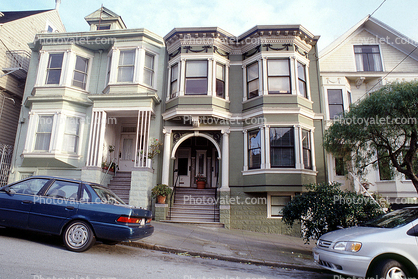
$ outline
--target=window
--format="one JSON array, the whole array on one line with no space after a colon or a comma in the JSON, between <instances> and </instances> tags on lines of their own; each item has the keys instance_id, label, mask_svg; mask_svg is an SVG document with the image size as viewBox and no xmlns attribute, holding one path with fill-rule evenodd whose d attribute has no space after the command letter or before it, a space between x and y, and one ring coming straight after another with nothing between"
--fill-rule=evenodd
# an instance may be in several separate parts
<instances>
[{"instance_id":1,"label":"window","mask_svg":"<svg viewBox=\"0 0 418 279\"><path fill-rule=\"evenodd\" d=\"M18 183L11 186L9 190L14 190L17 194L21 194L34 195L38 193L49 180L50 179L46 179L32 178L34 179L29 179Z\"/></svg>"},{"instance_id":2,"label":"window","mask_svg":"<svg viewBox=\"0 0 418 279\"><path fill-rule=\"evenodd\" d=\"M379 46L377 45L362 45L360 46L354 46L355 57L356 63L356 67L357 71L382 71L382 64L380 55Z\"/></svg>"},{"instance_id":3,"label":"window","mask_svg":"<svg viewBox=\"0 0 418 279\"><path fill-rule=\"evenodd\" d=\"M145 57L144 75L143 80L144 84L151 86L153 86L154 70L154 55L147 53L146 52Z\"/></svg>"},{"instance_id":4,"label":"window","mask_svg":"<svg viewBox=\"0 0 418 279\"><path fill-rule=\"evenodd\" d=\"M352 103L352 96L351 92L347 91L349 105L350 107Z\"/></svg>"},{"instance_id":5,"label":"window","mask_svg":"<svg viewBox=\"0 0 418 279\"><path fill-rule=\"evenodd\" d=\"M73 76L73 80L72 85L79 88L86 89L87 78L88 62L89 60L80 56L76 56L76 62Z\"/></svg>"},{"instance_id":6,"label":"window","mask_svg":"<svg viewBox=\"0 0 418 279\"><path fill-rule=\"evenodd\" d=\"M394 178L394 169L393 169L391 161L389 157L386 156L388 156L388 152L386 150L378 153L378 162L379 174L380 180L393 180Z\"/></svg>"},{"instance_id":7,"label":"window","mask_svg":"<svg viewBox=\"0 0 418 279\"><path fill-rule=\"evenodd\" d=\"M335 158L335 171L337 176L343 176L347 174L348 173L343 158Z\"/></svg>"},{"instance_id":8,"label":"window","mask_svg":"<svg viewBox=\"0 0 418 279\"><path fill-rule=\"evenodd\" d=\"M256 169L261 167L261 134L260 130L254 130L256 131L252 131L248 132L248 159L249 169Z\"/></svg>"},{"instance_id":9,"label":"window","mask_svg":"<svg viewBox=\"0 0 418 279\"><path fill-rule=\"evenodd\" d=\"M58 85L60 83L60 79L62 68L63 57L64 53L55 53L53 54L49 54L49 57L47 69L47 73L46 84L54 84Z\"/></svg>"},{"instance_id":10,"label":"window","mask_svg":"<svg viewBox=\"0 0 418 279\"><path fill-rule=\"evenodd\" d=\"M247 89L248 99L250 99L258 96L259 94L259 73L258 62L255 62L247 67Z\"/></svg>"},{"instance_id":11,"label":"window","mask_svg":"<svg viewBox=\"0 0 418 279\"><path fill-rule=\"evenodd\" d=\"M170 90L171 98L173 98L177 96L178 90L178 71L179 67L178 64L176 64L171 67L171 77L170 81L171 85L170 86Z\"/></svg>"},{"instance_id":12,"label":"window","mask_svg":"<svg viewBox=\"0 0 418 279\"><path fill-rule=\"evenodd\" d=\"M303 156L303 160L304 168L307 169L312 169L312 163L311 144L310 131L302 129L302 138Z\"/></svg>"},{"instance_id":13,"label":"window","mask_svg":"<svg viewBox=\"0 0 418 279\"><path fill-rule=\"evenodd\" d=\"M34 149L37 151L49 151L53 124L53 116L51 115L44 115L39 117L38 125L37 129Z\"/></svg>"},{"instance_id":14,"label":"window","mask_svg":"<svg viewBox=\"0 0 418 279\"><path fill-rule=\"evenodd\" d=\"M65 125L64 138L63 151L69 153L77 153L78 148L79 136L80 122L80 118L76 117L68 117L67 116Z\"/></svg>"},{"instance_id":15,"label":"window","mask_svg":"<svg viewBox=\"0 0 418 279\"><path fill-rule=\"evenodd\" d=\"M201 61L197 60L195 61L186 61L186 69L185 92L186 95L203 95L207 94L208 84L208 80L207 76L208 70L208 60Z\"/></svg>"},{"instance_id":16,"label":"window","mask_svg":"<svg viewBox=\"0 0 418 279\"><path fill-rule=\"evenodd\" d=\"M282 212L284 207L290 202L291 198L290 196L273 196L272 194L271 199L271 217L282 217L283 213Z\"/></svg>"},{"instance_id":17,"label":"window","mask_svg":"<svg viewBox=\"0 0 418 279\"><path fill-rule=\"evenodd\" d=\"M290 93L290 75L289 60L275 60L271 59L267 60L268 82L268 89L269 93Z\"/></svg>"},{"instance_id":18,"label":"window","mask_svg":"<svg viewBox=\"0 0 418 279\"><path fill-rule=\"evenodd\" d=\"M299 95L300 95L306 98L308 97L307 94L306 78L306 74L305 65L299 62L297 62L298 78L298 84L299 92L298 90Z\"/></svg>"},{"instance_id":19,"label":"window","mask_svg":"<svg viewBox=\"0 0 418 279\"><path fill-rule=\"evenodd\" d=\"M216 66L216 96L221 98L225 98L225 66L221 64L217 63Z\"/></svg>"},{"instance_id":20,"label":"window","mask_svg":"<svg viewBox=\"0 0 418 279\"><path fill-rule=\"evenodd\" d=\"M295 167L295 160L294 137L294 128L270 128L270 145L271 167Z\"/></svg>"},{"instance_id":21,"label":"window","mask_svg":"<svg viewBox=\"0 0 418 279\"><path fill-rule=\"evenodd\" d=\"M48 33L52 33L54 30L52 26L48 25L47 27L47 31Z\"/></svg>"},{"instance_id":22,"label":"window","mask_svg":"<svg viewBox=\"0 0 418 279\"><path fill-rule=\"evenodd\" d=\"M70 182L64 181L55 181L51 187L49 189L46 194L46 196L56 198L77 199L77 195L79 187L79 183Z\"/></svg>"},{"instance_id":23,"label":"window","mask_svg":"<svg viewBox=\"0 0 418 279\"><path fill-rule=\"evenodd\" d=\"M109 24L105 25L97 25L97 30L109 30L111 26L112 25Z\"/></svg>"},{"instance_id":24,"label":"window","mask_svg":"<svg viewBox=\"0 0 418 279\"><path fill-rule=\"evenodd\" d=\"M135 50L126 50L124 51L120 51L120 54L118 68L118 76L117 81L120 82L133 82L134 71L135 57Z\"/></svg>"},{"instance_id":25,"label":"window","mask_svg":"<svg viewBox=\"0 0 418 279\"><path fill-rule=\"evenodd\" d=\"M340 89L328 89L327 91L328 95L329 113L329 115L330 119L334 119L337 116L343 113L344 110L343 105L342 90Z\"/></svg>"}]
</instances>

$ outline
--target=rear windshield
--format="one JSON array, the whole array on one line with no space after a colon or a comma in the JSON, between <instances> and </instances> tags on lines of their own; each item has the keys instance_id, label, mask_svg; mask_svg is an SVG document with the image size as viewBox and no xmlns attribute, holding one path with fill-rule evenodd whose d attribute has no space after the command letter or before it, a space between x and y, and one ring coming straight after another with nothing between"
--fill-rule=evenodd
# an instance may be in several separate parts
<instances>
[{"instance_id":1,"label":"rear windshield","mask_svg":"<svg viewBox=\"0 0 418 279\"><path fill-rule=\"evenodd\" d=\"M370 227L393 228L401 227L413 221L418 218L418 208L406 208L391 212L387 214L383 215L363 224L362 226Z\"/></svg>"},{"instance_id":2,"label":"rear windshield","mask_svg":"<svg viewBox=\"0 0 418 279\"><path fill-rule=\"evenodd\" d=\"M100 198L102 202L112 204L125 204L117 195L110 190L106 188L99 186L95 185L91 185L92 188L97 194Z\"/></svg>"}]
</instances>

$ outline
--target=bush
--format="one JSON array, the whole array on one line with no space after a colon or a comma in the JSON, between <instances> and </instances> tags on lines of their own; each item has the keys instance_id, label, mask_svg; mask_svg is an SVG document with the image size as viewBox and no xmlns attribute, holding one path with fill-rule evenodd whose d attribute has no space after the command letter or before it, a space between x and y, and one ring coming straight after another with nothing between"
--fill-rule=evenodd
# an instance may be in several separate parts
<instances>
[{"instance_id":1,"label":"bush","mask_svg":"<svg viewBox=\"0 0 418 279\"><path fill-rule=\"evenodd\" d=\"M330 231L336 230L341 227L350 227L374 218L384 213L381 207L369 197L357 194L353 192L343 191L340 188L340 183L333 182L333 183L310 184L306 186L308 191L294 197L283 209L283 220L287 225L292 226L295 221L300 221L302 236L307 244L312 239L319 239L320 236Z\"/></svg>"}]
</instances>

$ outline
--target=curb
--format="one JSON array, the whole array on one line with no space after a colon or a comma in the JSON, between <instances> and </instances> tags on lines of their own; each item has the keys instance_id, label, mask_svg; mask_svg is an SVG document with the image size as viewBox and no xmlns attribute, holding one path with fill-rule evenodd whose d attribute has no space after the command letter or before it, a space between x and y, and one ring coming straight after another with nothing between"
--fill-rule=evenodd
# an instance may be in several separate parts
<instances>
[{"instance_id":1,"label":"curb","mask_svg":"<svg viewBox=\"0 0 418 279\"><path fill-rule=\"evenodd\" d=\"M231 262L244 263L249 263L257 265L278 267L279 268L293 269L298 270L315 272L324 273L335 274L332 272L327 270L320 267L313 267L304 265L287 263L272 262L260 260L249 259L236 257L224 256L219 255L210 253L200 252L194 252L155 244L150 244L139 242L121 242L122 245L134 247L139 248L159 251L171 253L186 253L191 256L197 256L227 261Z\"/></svg>"}]
</instances>

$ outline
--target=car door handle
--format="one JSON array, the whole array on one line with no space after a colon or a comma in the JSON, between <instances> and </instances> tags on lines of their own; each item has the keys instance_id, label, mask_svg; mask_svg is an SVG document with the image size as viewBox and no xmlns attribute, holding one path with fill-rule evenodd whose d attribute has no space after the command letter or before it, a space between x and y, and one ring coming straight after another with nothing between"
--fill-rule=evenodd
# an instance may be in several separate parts
<instances>
[{"instance_id":1,"label":"car door handle","mask_svg":"<svg viewBox=\"0 0 418 279\"><path fill-rule=\"evenodd\" d=\"M34 203L30 200L24 200L23 199L22 204L31 204Z\"/></svg>"},{"instance_id":2,"label":"car door handle","mask_svg":"<svg viewBox=\"0 0 418 279\"><path fill-rule=\"evenodd\" d=\"M74 210L74 206L68 206L64 209L69 210Z\"/></svg>"}]
</instances>

